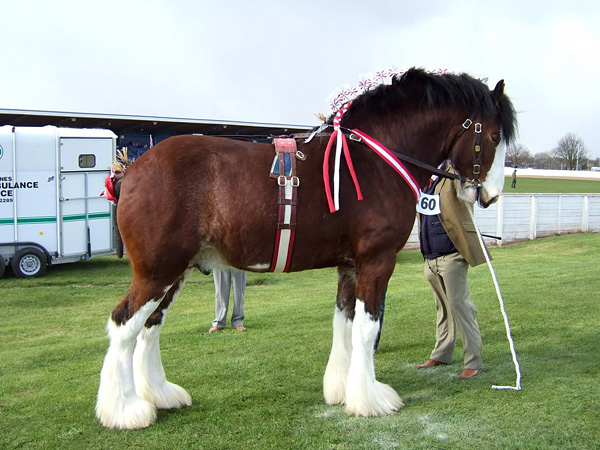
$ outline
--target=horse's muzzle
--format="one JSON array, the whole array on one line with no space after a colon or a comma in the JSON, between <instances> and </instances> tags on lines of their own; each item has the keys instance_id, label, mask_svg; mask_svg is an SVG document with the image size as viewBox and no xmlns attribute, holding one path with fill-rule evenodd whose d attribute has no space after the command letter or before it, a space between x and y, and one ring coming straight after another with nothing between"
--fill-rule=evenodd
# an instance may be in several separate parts
<instances>
[{"instance_id":1,"label":"horse's muzzle","mask_svg":"<svg viewBox=\"0 0 600 450\"><path fill-rule=\"evenodd\" d=\"M477 200L480 207L484 208L488 207L494 203L499 199L499 192L494 189L487 189L485 184L477 189Z\"/></svg>"},{"instance_id":2,"label":"horse's muzzle","mask_svg":"<svg viewBox=\"0 0 600 450\"><path fill-rule=\"evenodd\" d=\"M484 200L480 194L478 197L478 203L480 207L485 208L489 207L491 205L496 202L499 198L499 196L495 196L488 199L490 200Z\"/></svg>"}]
</instances>

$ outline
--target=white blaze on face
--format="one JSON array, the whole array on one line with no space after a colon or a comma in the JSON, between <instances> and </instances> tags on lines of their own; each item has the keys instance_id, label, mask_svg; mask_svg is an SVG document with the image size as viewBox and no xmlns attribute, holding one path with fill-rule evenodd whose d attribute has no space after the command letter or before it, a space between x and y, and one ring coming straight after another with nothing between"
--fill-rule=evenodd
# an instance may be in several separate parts
<instances>
[{"instance_id":1,"label":"white blaze on face","mask_svg":"<svg viewBox=\"0 0 600 450\"><path fill-rule=\"evenodd\" d=\"M485 182L483 182L480 191L480 196L479 201L482 206L489 206L490 201L501 194L504 186L504 170L506 147L502 140L498 146L497 146L494 160L490 169L487 174Z\"/></svg>"}]
</instances>

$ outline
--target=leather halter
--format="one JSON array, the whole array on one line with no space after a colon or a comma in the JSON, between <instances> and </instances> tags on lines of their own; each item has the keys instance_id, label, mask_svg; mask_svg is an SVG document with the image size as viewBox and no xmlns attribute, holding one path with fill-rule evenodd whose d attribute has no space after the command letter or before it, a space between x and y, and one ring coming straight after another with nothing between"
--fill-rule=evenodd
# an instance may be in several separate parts
<instances>
[{"instance_id":1,"label":"leather halter","mask_svg":"<svg viewBox=\"0 0 600 450\"><path fill-rule=\"evenodd\" d=\"M450 147L452 149L460 137L474 124L474 128L473 167L473 180L462 176L456 178L471 185L470 187L474 187L478 188L481 187L481 182L479 178L482 160L482 132L483 126L481 122L479 122L476 114L473 114L462 123L462 128L454 138ZM477 119L477 123L473 121Z\"/></svg>"}]
</instances>

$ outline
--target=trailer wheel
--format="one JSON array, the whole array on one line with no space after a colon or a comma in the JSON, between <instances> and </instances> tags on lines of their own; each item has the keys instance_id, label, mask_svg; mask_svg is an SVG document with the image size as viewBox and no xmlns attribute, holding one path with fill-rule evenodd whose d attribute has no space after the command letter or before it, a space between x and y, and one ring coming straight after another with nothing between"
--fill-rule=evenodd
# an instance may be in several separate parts
<instances>
[{"instance_id":1,"label":"trailer wheel","mask_svg":"<svg viewBox=\"0 0 600 450\"><path fill-rule=\"evenodd\" d=\"M2 278L5 272L6 266L6 264L1 254L0 257L0 278Z\"/></svg>"},{"instance_id":2,"label":"trailer wheel","mask_svg":"<svg viewBox=\"0 0 600 450\"><path fill-rule=\"evenodd\" d=\"M14 256L12 262L12 268L15 275L20 278L29 278L40 277L45 273L47 265L47 259L44 252L34 247L28 247L18 251Z\"/></svg>"}]
</instances>

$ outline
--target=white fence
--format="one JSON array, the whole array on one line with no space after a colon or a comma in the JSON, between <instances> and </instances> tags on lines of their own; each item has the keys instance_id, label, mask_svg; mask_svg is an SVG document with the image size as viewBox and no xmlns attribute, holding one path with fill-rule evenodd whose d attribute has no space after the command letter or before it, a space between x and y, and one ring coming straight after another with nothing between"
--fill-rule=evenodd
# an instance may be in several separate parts
<instances>
[{"instance_id":1,"label":"white fence","mask_svg":"<svg viewBox=\"0 0 600 450\"><path fill-rule=\"evenodd\" d=\"M497 245L520 240L532 240L540 237L578 232L600 232L600 194L503 194L498 201L487 209L475 207L475 220L481 232L485 234L502 237L501 241L497 240ZM412 248L418 245L418 235L416 222L407 244ZM486 238L486 243L491 244L496 243L495 239Z\"/></svg>"}]
</instances>

